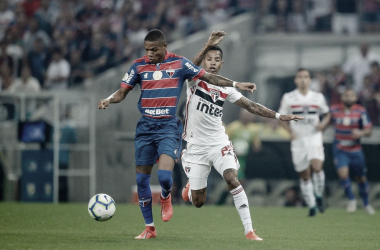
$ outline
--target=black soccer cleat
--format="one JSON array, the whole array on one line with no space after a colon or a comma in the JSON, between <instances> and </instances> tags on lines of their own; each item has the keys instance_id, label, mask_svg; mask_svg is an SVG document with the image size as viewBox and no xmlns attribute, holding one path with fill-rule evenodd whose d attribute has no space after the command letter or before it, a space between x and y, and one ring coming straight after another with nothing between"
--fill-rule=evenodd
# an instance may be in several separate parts
<instances>
[{"instance_id":1,"label":"black soccer cleat","mask_svg":"<svg viewBox=\"0 0 380 250\"><path fill-rule=\"evenodd\" d=\"M309 209L309 213L308 217L314 217L315 216L317 212L316 207L311 208Z\"/></svg>"},{"instance_id":2,"label":"black soccer cleat","mask_svg":"<svg viewBox=\"0 0 380 250\"><path fill-rule=\"evenodd\" d=\"M325 209L325 207L323 203L323 198L316 198L316 201L318 209L320 212L320 213L324 213Z\"/></svg>"}]
</instances>

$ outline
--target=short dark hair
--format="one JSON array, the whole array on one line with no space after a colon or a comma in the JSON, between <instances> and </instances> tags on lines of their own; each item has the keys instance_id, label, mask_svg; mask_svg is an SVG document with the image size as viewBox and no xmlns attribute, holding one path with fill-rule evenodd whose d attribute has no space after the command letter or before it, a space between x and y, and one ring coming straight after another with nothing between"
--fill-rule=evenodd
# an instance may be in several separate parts
<instances>
[{"instance_id":1,"label":"short dark hair","mask_svg":"<svg viewBox=\"0 0 380 250\"><path fill-rule=\"evenodd\" d=\"M221 55L221 60L223 57L223 52L221 48L219 46L215 45L216 46L212 46L212 47L208 49L208 51L213 50L215 50L220 51Z\"/></svg>"},{"instance_id":2,"label":"short dark hair","mask_svg":"<svg viewBox=\"0 0 380 250\"><path fill-rule=\"evenodd\" d=\"M371 64L371 67L379 67L379 63L377 61L373 61Z\"/></svg>"},{"instance_id":3,"label":"short dark hair","mask_svg":"<svg viewBox=\"0 0 380 250\"><path fill-rule=\"evenodd\" d=\"M163 44L167 43L166 42L166 39L164 33L160 30L156 29L152 29L154 30L149 31L147 35L145 37L144 41L148 41L153 42L157 41Z\"/></svg>"},{"instance_id":4,"label":"short dark hair","mask_svg":"<svg viewBox=\"0 0 380 250\"><path fill-rule=\"evenodd\" d=\"M311 77L311 73L308 69L304 68L300 68L297 70L297 74L302 71L307 71L308 72L310 77Z\"/></svg>"}]
</instances>

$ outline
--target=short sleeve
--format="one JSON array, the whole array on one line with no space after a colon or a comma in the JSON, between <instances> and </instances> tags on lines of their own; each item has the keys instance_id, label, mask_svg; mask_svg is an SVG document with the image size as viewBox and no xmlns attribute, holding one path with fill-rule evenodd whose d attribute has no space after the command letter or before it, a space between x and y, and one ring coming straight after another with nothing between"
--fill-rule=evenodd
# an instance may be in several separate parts
<instances>
[{"instance_id":1,"label":"short sleeve","mask_svg":"<svg viewBox=\"0 0 380 250\"><path fill-rule=\"evenodd\" d=\"M226 100L227 100L232 103L234 103L238 100L243 96L240 92L235 89L237 88L232 87L228 87L225 89L229 90Z\"/></svg>"},{"instance_id":2,"label":"short sleeve","mask_svg":"<svg viewBox=\"0 0 380 250\"><path fill-rule=\"evenodd\" d=\"M321 102L320 104L320 108L319 106L320 112L321 114L325 114L329 112L329 108L326 102L326 101L325 97L321 94L320 95Z\"/></svg>"},{"instance_id":3,"label":"short sleeve","mask_svg":"<svg viewBox=\"0 0 380 250\"><path fill-rule=\"evenodd\" d=\"M127 89L133 89L135 86L139 81L139 76L137 73L136 66L137 65L133 64L130 69L129 72L126 73L122 79L120 88L121 87Z\"/></svg>"},{"instance_id":4,"label":"short sleeve","mask_svg":"<svg viewBox=\"0 0 380 250\"><path fill-rule=\"evenodd\" d=\"M363 113L362 111L361 120L361 124L363 129L367 129L372 127L372 124L368 114L365 110Z\"/></svg>"},{"instance_id":5,"label":"short sleeve","mask_svg":"<svg viewBox=\"0 0 380 250\"><path fill-rule=\"evenodd\" d=\"M288 104L287 103L286 98L286 94L284 94L281 100L279 111L280 114L288 114L289 112Z\"/></svg>"},{"instance_id":6,"label":"short sleeve","mask_svg":"<svg viewBox=\"0 0 380 250\"><path fill-rule=\"evenodd\" d=\"M185 58L183 58L183 63L182 67L183 71L183 75L185 79L190 79L194 81L198 80L199 78L203 76L206 72L205 70L195 65L187 59Z\"/></svg>"}]
</instances>

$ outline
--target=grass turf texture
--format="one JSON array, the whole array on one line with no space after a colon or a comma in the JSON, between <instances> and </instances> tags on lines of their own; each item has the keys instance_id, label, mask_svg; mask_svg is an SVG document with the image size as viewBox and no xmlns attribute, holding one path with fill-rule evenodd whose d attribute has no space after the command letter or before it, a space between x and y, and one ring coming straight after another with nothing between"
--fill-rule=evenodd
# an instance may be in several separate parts
<instances>
[{"instance_id":1,"label":"grass turf texture","mask_svg":"<svg viewBox=\"0 0 380 250\"><path fill-rule=\"evenodd\" d=\"M87 211L87 204L59 204L0 203L0 209L2 217L0 221L0 249L81 249L155 249L253 249L380 249L380 212L373 216L367 215L363 210L359 210L354 214L348 214L342 209L329 209L323 214L319 214L314 218L307 218L308 209L294 208L250 207L254 226L258 235L263 238L263 242L249 241L245 239L243 228L235 207L231 206L213 206L207 205L200 209L190 206L174 206L174 215L170 222L162 222L159 215L160 211L159 206L154 206L153 211L157 233L157 238L148 240L134 240L134 237L141 233L145 227L138 205L131 205L117 204L117 209L115 215L111 220L104 222L97 222L90 217Z\"/></svg>"}]
</instances>

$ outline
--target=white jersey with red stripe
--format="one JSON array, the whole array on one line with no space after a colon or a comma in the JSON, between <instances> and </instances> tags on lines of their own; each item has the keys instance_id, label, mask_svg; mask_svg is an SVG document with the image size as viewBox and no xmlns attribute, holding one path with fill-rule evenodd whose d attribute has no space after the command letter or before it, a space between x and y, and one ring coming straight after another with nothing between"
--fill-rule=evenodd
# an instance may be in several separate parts
<instances>
[{"instance_id":1,"label":"white jersey with red stripe","mask_svg":"<svg viewBox=\"0 0 380 250\"><path fill-rule=\"evenodd\" d=\"M315 144L322 144L322 132L316 130L316 126L320 121L320 115L325 114L329 112L329 108L323 95L320 93L310 90L304 96L298 89L294 89L296 90L284 94L282 98L279 113L284 114L288 114L301 115L305 119L297 122L293 121L290 121L290 126L292 130L297 136L295 140L292 140L292 146L297 146L302 147L306 145Z\"/></svg>"},{"instance_id":2,"label":"white jersey with red stripe","mask_svg":"<svg viewBox=\"0 0 380 250\"><path fill-rule=\"evenodd\" d=\"M187 99L185 111L185 115L183 139L190 143L201 145L215 145L228 140L228 136L225 132L225 129L222 123L222 117L223 105L226 100L233 103L241 98L242 94L232 87L220 87L212 85L200 80L187 82Z\"/></svg>"}]
</instances>

